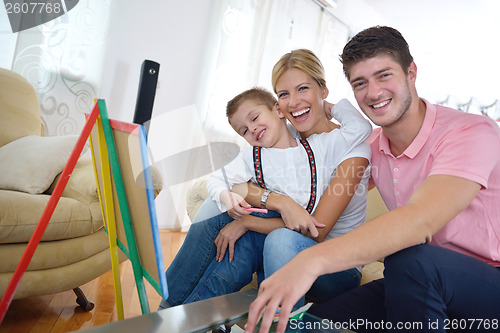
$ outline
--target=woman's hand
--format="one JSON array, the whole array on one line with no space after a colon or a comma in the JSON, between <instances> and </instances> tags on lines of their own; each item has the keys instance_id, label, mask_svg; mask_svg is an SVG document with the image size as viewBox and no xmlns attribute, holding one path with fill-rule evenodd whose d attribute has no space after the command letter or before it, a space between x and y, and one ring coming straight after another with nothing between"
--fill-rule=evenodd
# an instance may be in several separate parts
<instances>
[{"instance_id":1,"label":"woman's hand","mask_svg":"<svg viewBox=\"0 0 500 333\"><path fill-rule=\"evenodd\" d=\"M306 235L312 237L317 237L319 233L317 228L325 227L325 225L319 222L312 216L301 206L292 199L288 197L281 198L284 203L279 210L284 223L287 228L302 233L300 234Z\"/></svg>"},{"instance_id":2,"label":"woman's hand","mask_svg":"<svg viewBox=\"0 0 500 333\"><path fill-rule=\"evenodd\" d=\"M261 326L259 332L268 332L272 323L273 316L274 316L278 307L281 307L280 314L280 319L277 327L276 332L284 332L287 324L289 315L294 305L311 287L317 277L312 271L309 266L307 256L301 255L302 251L286 265L266 279L260 285L257 299L251 303L247 323L245 326L245 332L254 332L257 323L262 315Z\"/></svg>"},{"instance_id":3,"label":"woman's hand","mask_svg":"<svg viewBox=\"0 0 500 333\"><path fill-rule=\"evenodd\" d=\"M317 229L326 226L319 222L313 217L301 206L289 197L275 192L270 192L267 202L266 208L272 210L279 211L285 226L286 227L292 230L297 231L309 237L317 237L319 233ZM244 185L244 191L240 189L241 193L246 193L246 199L254 204L260 203L261 197L265 190L254 183L250 182Z\"/></svg>"},{"instance_id":4,"label":"woman's hand","mask_svg":"<svg viewBox=\"0 0 500 333\"><path fill-rule=\"evenodd\" d=\"M216 244L217 248L216 260L220 262L223 258L225 254L227 249L229 249L229 261L232 262L234 255L234 246L236 242L241 236L245 234L247 230L244 225L242 221L236 221L236 220L229 223L223 228L219 232L219 233L214 242Z\"/></svg>"},{"instance_id":5,"label":"woman's hand","mask_svg":"<svg viewBox=\"0 0 500 333\"><path fill-rule=\"evenodd\" d=\"M221 192L220 197L220 201L226 206L229 216L236 220L240 219L244 216L251 213L243 208L249 208L252 206L246 202L242 196L236 193L226 190Z\"/></svg>"}]
</instances>

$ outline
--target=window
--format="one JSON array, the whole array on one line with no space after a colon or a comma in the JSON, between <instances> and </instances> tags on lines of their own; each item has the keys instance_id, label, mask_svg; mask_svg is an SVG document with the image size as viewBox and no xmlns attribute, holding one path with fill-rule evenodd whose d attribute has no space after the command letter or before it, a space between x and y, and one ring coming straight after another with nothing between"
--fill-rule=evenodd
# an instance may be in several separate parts
<instances>
[{"instance_id":1,"label":"window","mask_svg":"<svg viewBox=\"0 0 500 333\"><path fill-rule=\"evenodd\" d=\"M205 80L200 82L201 89L199 94L202 101L199 105L205 108L201 113L209 141L211 132L224 133L229 136L236 136L225 117L226 102L239 93L253 86L259 85L272 91L271 80L272 67L283 54L298 48L307 48L313 51L321 60L325 68L331 101L347 95L351 90L343 77L341 64L338 57L349 37L349 31L346 25L311 0L240 1L236 0L229 0L220 5L210 44L214 47L208 51L206 67L208 71Z\"/></svg>"},{"instance_id":2,"label":"window","mask_svg":"<svg viewBox=\"0 0 500 333\"><path fill-rule=\"evenodd\" d=\"M8 17L5 11L2 9L0 16L0 45L2 45L2 50L0 53L0 68L11 69L13 60L15 47L17 39L17 33L13 33L10 24Z\"/></svg>"}]
</instances>

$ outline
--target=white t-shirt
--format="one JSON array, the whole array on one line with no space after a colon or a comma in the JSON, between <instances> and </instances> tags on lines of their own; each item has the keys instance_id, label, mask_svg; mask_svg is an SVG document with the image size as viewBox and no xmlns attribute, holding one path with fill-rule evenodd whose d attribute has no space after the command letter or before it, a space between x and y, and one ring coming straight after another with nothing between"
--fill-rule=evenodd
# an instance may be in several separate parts
<instances>
[{"instance_id":1,"label":"white t-shirt","mask_svg":"<svg viewBox=\"0 0 500 333\"><path fill-rule=\"evenodd\" d=\"M321 196L332 179L339 164L348 158L359 157L370 159L371 153L369 145L363 142L371 135L372 129L370 124L351 104L348 100L342 99L331 109L332 116L340 122L342 128L319 134L310 135L307 140L314 154L317 176L317 198L312 212L314 212ZM306 207L310 200L311 188L311 170L307 152L299 141L298 132L294 132L298 146L284 149L272 148L261 148L261 155L263 177L267 188L275 192L289 196L301 206ZM231 189L234 185L251 181L256 183L253 154L253 147L247 147L235 159L221 169L214 171L206 183L209 194L223 212L228 209L220 202L220 193L224 190ZM326 238L332 238L345 233L364 223L366 214L366 207L369 173L368 167L356 192L345 210ZM344 187L332 190L344 190Z\"/></svg>"}]
</instances>

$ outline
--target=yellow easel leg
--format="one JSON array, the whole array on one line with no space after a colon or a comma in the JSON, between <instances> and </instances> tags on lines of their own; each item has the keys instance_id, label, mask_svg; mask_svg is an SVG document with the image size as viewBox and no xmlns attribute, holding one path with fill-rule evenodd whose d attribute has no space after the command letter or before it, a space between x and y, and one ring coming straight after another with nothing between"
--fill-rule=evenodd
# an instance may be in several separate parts
<instances>
[{"instance_id":1,"label":"yellow easel leg","mask_svg":"<svg viewBox=\"0 0 500 333\"><path fill-rule=\"evenodd\" d=\"M105 211L102 211L105 223L107 222L108 236L110 246L110 250L116 306L117 308L117 320L124 320L124 311L119 268L118 249L117 243L116 226L113 202L112 194L111 177L108 154L100 117L99 115L96 122L96 127L98 134L98 143L101 169L103 180L103 193L101 195L99 185L98 188L99 199L104 203ZM92 154L94 157L93 145L89 136ZM97 171L95 168L96 181L98 185ZM104 199L102 196L104 193Z\"/></svg>"}]
</instances>

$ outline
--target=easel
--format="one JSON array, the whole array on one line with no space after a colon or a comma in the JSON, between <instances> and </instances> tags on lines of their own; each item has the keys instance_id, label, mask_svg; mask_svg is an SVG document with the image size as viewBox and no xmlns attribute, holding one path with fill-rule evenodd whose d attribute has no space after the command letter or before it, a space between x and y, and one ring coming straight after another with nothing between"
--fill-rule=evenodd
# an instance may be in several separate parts
<instances>
[{"instance_id":1,"label":"easel","mask_svg":"<svg viewBox=\"0 0 500 333\"><path fill-rule=\"evenodd\" d=\"M123 319L123 305L119 275L118 247L131 261L142 313L150 313L144 281L145 278L163 298L168 297L168 292L154 203L154 192L148 157L145 130L143 126L109 119L104 101L99 99L97 103L100 114L90 136L90 140L101 204L109 236L118 320Z\"/></svg>"},{"instance_id":2,"label":"easel","mask_svg":"<svg viewBox=\"0 0 500 333\"><path fill-rule=\"evenodd\" d=\"M87 120L56 185L53 192L11 280L0 302L0 324L1 324L21 279L25 272L42 237L57 204L88 138L90 138L100 201L106 228L109 237L118 320L124 319L123 304L119 274L118 247L131 260L142 312L150 313L144 282L145 278L163 298L168 297L168 292L156 217L152 179L149 166L144 126L109 120L104 100L97 100L91 113L87 116Z\"/></svg>"}]
</instances>

